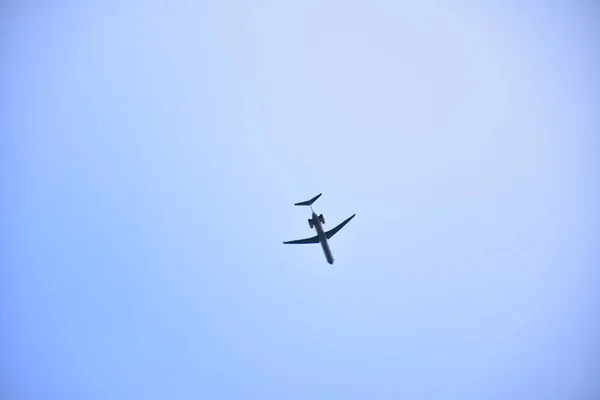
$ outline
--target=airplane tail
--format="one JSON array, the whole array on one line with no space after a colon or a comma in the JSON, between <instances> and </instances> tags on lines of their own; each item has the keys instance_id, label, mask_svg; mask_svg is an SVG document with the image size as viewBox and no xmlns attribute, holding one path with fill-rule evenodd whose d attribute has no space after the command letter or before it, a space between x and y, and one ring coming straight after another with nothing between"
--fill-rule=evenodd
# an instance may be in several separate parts
<instances>
[{"instance_id":1,"label":"airplane tail","mask_svg":"<svg viewBox=\"0 0 600 400\"><path fill-rule=\"evenodd\" d=\"M295 206L311 206L322 194L322 193L307 201L296 203L295 202Z\"/></svg>"}]
</instances>

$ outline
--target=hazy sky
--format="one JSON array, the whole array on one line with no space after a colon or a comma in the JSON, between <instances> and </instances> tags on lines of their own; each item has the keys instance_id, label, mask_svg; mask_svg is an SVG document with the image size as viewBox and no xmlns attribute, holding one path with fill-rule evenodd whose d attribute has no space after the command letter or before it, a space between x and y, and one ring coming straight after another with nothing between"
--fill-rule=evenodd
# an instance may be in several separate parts
<instances>
[{"instance_id":1,"label":"hazy sky","mask_svg":"<svg viewBox=\"0 0 600 400\"><path fill-rule=\"evenodd\" d=\"M518 1L474 2L225 1L155 2L5 1L0 8L0 393L1 399L593 399L600 395L599 161L600 7L592 1L557 1L535 6ZM309 210L292 205L323 192L314 209L326 216L328 230L355 212L357 216L329 242L336 262L329 267L318 245L285 246L282 241L310 237Z\"/></svg>"}]
</instances>

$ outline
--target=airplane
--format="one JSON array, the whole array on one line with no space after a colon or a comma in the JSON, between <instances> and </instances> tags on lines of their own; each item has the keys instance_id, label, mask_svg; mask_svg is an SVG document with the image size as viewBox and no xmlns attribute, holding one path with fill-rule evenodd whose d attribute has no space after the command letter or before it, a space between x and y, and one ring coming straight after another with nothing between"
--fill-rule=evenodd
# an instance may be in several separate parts
<instances>
[{"instance_id":1,"label":"airplane","mask_svg":"<svg viewBox=\"0 0 600 400\"><path fill-rule=\"evenodd\" d=\"M312 204L323 194L321 193L310 200L302 202L295 203L295 206L310 206L312 213L312 217L308 221L309 226L311 229L315 228L317 232L316 236L310 238L285 242L282 244L300 244L321 243L322 248L328 263L332 265L334 261L331 251L329 247L328 240L347 224L356 215L354 214L334 228L326 232L323 229L323 224L325 224L325 219L321 213L318 217L312 208Z\"/></svg>"}]
</instances>

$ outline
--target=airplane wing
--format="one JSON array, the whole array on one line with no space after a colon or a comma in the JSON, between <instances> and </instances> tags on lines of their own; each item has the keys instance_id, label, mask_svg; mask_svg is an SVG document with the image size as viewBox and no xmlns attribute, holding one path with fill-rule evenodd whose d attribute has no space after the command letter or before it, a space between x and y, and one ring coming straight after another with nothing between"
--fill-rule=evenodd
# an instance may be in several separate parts
<instances>
[{"instance_id":1,"label":"airplane wing","mask_svg":"<svg viewBox=\"0 0 600 400\"><path fill-rule=\"evenodd\" d=\"M316 236L309 238L305 239L283 242L285 244L302 244L319 243L319 239L318 236Z\"/></svg>"},{"instance_id":2,"label":"airplane wing","mask_svg":"<svg viewBox=\"0 0 600 400\"><path fill-rule=\"evenodd\" d=\"M345 226L353 217L354 219L355 214L352 215L352 216L348 218L344 221L334 228L326 232L325 233L326 237L329 239Z\"/></svg>"}]
</instances>

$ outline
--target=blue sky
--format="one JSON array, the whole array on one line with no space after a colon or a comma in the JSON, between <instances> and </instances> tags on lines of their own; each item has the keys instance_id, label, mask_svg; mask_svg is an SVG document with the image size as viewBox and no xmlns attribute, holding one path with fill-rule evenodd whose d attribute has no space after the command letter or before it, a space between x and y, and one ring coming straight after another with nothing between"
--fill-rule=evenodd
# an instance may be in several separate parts
<instances>
[{"instance_id":1,"label":"blue sky","mask_svg":"<svg viewBox=\"0 0 600 400\"><path fill-rule=\"evenodd\" d=\"M598 6L586 1L525 5L520 2L281 2L59 2L52 4L7 1L1 15L0 201L0 396L7 399L257 398L266 399L592 399L598 395L599 326L598 175ZM355 212L358 216L330 242L336 263L330 268L318 246L283 246L282 241L309 237L308 210L292 205L323 192L315 207L330 228Z\"/></svg>"}]
</instances>

